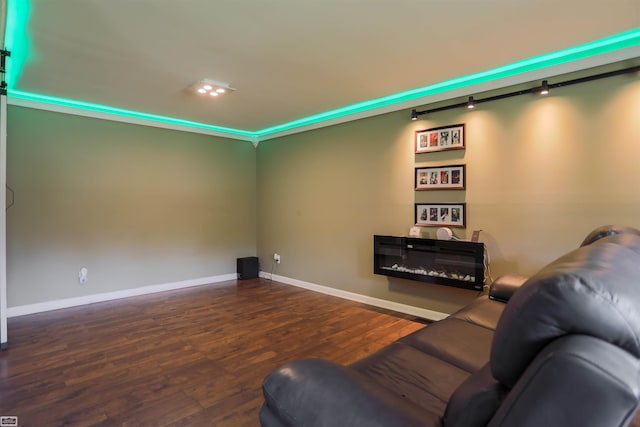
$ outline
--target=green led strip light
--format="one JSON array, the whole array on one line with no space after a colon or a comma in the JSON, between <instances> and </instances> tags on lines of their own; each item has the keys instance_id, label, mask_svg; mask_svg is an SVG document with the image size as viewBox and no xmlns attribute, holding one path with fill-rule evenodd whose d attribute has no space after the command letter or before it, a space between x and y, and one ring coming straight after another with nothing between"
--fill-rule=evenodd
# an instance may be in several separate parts
<instances>
[{"instance_id":1,"label":"green led strip light","mask_svg":"<svg viewBox=\"0 0 640 427\"><path fill-rule=\"evenodd\" d=\"M640 45L640 27L631 30L585 44L563 50L522 60L504 66L473 74L452 79L424 87L406 91L354 104L267 128L257 131L259 137L315 123L390 105L469 86L561 64L570 62L622 49Z\"/></svg>"},{"instance_id":2,"label":"green led strip light","mask_svg":"<svg viewBox=\"0 0 640 427\"><path fill-rule=\"evenodd\" d=\"M30 51L30 43L27 30L27 24L31 11L30 0L9 0L8 5L5 38L5 47L12 52L8 59L6 77L10 97L68 107L176 125L198 128L256 140L274 134L342 117L449 91L562 64L631 47L640 46L640 27L591 42L563 50L526 59L485 71L455 78L427 86L353 104L255 131L242 130L112 107L104 105L27 92L14 89Z\"/></svg>"},{"instance_id":3,"label":"green led strip light","mask_svg":"<svg viewBox=\"0 0 640 427\"><path fill-rule=\"evenodd\" d=\"M198 128L223 133L231 134L253 138L258 135L254 132L206 124L177 118L152 114L117 108L99 104L56 97L9 89L7 94L11 97L25 100L46 103L66 107L82 109L97 112L110 114L138 119L148 120L170 124Z\"/></svg>"},{"instance_id":4,"label":"green led strip light","mask_svg":"<svg viewBox=\"0 0 640 427\"><path fill-rule=\"evenodd\" d=\"M16 86L17 79L21 72L30 50L30 41L27 29L27 25L31 12L31 5L29 1L23 0L7 0L7 10L5 34L5 48L11 51L11 57L7 60L5 77L8 88L12 88Z\"/></svg>"}]
</instances>

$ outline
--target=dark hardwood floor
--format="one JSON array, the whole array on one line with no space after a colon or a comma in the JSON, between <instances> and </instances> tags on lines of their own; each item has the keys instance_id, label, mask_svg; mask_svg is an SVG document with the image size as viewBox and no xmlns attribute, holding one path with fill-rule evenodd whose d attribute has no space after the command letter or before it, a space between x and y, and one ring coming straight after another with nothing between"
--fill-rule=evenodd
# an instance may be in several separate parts
<instances>
[{"instance_id":1,"label":"dark hardwood floor","mask_svg":"<svg viewBox=\"0 0 640 427\"><path fill-rule=\"evenodd\" d=\"M0 353L0 415L18 415L19 427L83 426L258 426L258 410L262 403L261 382L265 375L278 366L290 360L307 357L320 357L347 364L373 352L401 336L423 327L424 322L414 318L263 279L254 279L171 291L9 319L9 350Z\"/></svg>"}]
</instances>

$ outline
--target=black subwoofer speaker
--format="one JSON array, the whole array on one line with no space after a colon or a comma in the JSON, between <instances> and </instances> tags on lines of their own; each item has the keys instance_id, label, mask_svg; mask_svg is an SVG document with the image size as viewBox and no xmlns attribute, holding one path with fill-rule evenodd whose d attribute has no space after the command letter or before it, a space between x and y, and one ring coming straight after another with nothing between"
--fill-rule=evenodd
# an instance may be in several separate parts
<instances>
[{"instance_id":1,"label":"black subwoofer speaker","mask_svg":"<svg viewBox=\"0 0 640 427\"><path fill-rule=\"evenodd\" d=\"M258 257L246 257L242 258L237 258L237 269L238 279L253 279L259 277L259 261Z\"/></svg>"}]
</instances>

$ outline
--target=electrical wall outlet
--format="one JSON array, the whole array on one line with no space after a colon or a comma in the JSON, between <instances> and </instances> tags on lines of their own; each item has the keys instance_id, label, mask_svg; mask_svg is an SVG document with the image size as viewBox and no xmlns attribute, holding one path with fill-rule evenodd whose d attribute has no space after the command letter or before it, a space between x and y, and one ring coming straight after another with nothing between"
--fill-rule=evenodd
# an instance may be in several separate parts
<instances>
[{"instance_id":1,"label":"electrical wall outlet","mask_svg":"<svg viewBox=\"0 0 640 427\"><path fill-rule=\"evenodd\" d=\"M79 283L83 285L87 283L88 281L88 270L86 267L82 267L79 271L78 276Z\"/></svg>"},{"instance_id":2,"label":"electrical wall outlet","mask_svg":"<svg viewBox=\"0 0 640 427\"><path fill-rule=\"evenodd\" d=\"M274 254L273 258L276 263L279 264L281 261L281 256L279 254L275 253Z\"/></svg>"}]
</instances>

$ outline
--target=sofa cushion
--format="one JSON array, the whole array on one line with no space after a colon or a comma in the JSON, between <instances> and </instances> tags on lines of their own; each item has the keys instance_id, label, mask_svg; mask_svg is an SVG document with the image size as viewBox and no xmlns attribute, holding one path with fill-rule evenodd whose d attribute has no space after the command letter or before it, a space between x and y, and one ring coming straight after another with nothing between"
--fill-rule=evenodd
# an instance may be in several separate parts
<instances>
[{"instance_id":1,"label":"sofa cushion","mask_svg":"<svg viewBox=\"0 0 640 427\"><path fill-rule=\"evenodd\" d=\"M429 412L443 416L448 400L457 387L469 376L468 372L436 357L425 353L411 346L396 342L355 363L351 367L393 393L414 403Z\"/></svg>"},{"instance_id":2,"label":"sofa cushion","mask_svg":"<svg viewBox=\"0 0 640 427\"><path fill-rule=\"evenodd\" d=\"M279 426L331 427L338 426L363 427L395 426L420 427L439 427L441 414L435 414L415 405L408 400L391 393L353 369L329 361L318 359L302 359L287 364L268 375L263 382L263 390L265 402L259 415L262 425Z\"/></svg>"},{"instance_id":3,"label":"sofa cushion","mask_svg":"<svg viewBox=\"0 0 640 427\"><path fill-rule=\"evenodd\" d=\"M498 323L491 350L491 366L494 377L511 388L527 366L540 350L554 339L567 334L582 334L599 338L623 348L635 356L640 357L640 302L640 236L628 232L599 239L598 243L584 246L554 261L526 282L509 301Z\"/></svg>"},{"instance_id":4,"label":"sofa cushion","mask_svg":"<svg viewBox=\"0 0 640 427\"><path fill-rule=\"evenodd\" d=\"M478 325L488 329L495 330L502 313L505 307L505 304L497 301L491 300L486 295L482 295L470 303L448 317L448 319L454 318L463 320L469 323Z\"/></svg>"},{"instance_id":5,"label":"sofa cushion","mask_svg":"<svg viewBox=\"0 0 640 427\"><path fill-rule=\"evenodd\" d=\"M435 323L402 338L398 342L411 346L469 372L475 372L484 366L489 359L493 330L456 318L449 318Z\"/></svg>"}]
</instances>

